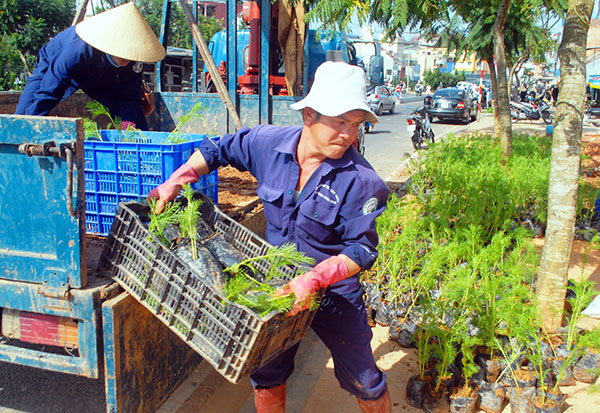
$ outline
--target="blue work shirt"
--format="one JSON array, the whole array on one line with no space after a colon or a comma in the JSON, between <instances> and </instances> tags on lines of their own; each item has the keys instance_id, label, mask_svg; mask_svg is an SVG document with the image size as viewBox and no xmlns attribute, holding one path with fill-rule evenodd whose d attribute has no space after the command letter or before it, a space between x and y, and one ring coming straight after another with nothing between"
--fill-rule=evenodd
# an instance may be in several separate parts
<instances>
[{"instance_id":1,"label":"blue work shirt","mask_svg":"<svg viewBox=\"0 0 600 413\"><path fill-rule=\"evenodd\" d=\"M294 191L301 173L296 154L302 127L278 127L270 125L261 125L252 129L242 128L234 135L226 135L217 141L207 140L199 147L211 171L223 165L231 165L241 171L249 171L258 181L257 193L264 205L264 212L267 223L266 240L273 245L280 246L285 243L294 243L298 250L315 259L317 263L331 256L343 253L354 261L364 270L370 268L377 258L378 237L375 220L385 209L389 190L367 161L351 146L340 159L327 159L315 170L300 193L298 200L294 203ZM359 288L359 274L331 285L328 291L341 295Z\"/></svg>"},{"instance_id":2,"label":"blue work shirt","mask_svg":"<svg viewBox=\"0 0 600 413\"><path fill-rule=\"evenodd\" d=\"M123 67L116 67L108 60L107 55L84 42L76 33L74 25L58 34L40 50L36 67L30 77L17 106L16 114L45 115L61 101L65 99L79 89L83 90L89 97L98 101L108 108L113 117L118 116L124 121L134 122L141 129L148 129L142 106L142 74L133 72L132 62Z\"/></svg>"}]
</instances>

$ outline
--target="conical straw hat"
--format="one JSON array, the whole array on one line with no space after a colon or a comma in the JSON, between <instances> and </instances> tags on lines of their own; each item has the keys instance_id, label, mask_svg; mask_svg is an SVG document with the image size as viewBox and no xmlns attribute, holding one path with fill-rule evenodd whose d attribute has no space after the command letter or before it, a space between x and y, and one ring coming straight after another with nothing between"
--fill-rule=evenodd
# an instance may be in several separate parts
<instances>
[{"instance_id":1,"label":"conical straw hat","mask_svg":"<svg viewBox=\"0 0 600 413\"><path fill-rule=\"evenodd\" d=\"M97 49L113 56L133 61L144 62L154 62L164 59L165 51L146 20L135 6L133 2L129 2L86 19L76 25L75 31L83 41Z\"/></svg>"}]
</instances>

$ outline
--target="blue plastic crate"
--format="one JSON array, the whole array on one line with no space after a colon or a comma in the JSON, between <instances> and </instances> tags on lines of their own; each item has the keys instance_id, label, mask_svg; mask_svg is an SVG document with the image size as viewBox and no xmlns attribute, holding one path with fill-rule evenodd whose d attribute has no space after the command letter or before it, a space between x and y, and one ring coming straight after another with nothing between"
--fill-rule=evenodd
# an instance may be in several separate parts
<instances>
[{"instance_id":1,"label":"blue plastic crate","mask_svg":"<svg viewBox=\"0 0 600 413\"><path fill-rule=\"evenodd\" d=\"M184 134L183 138L189 141L182 143L165 143L169 132L131 132L112 130L101 130L101 140L84 140L85 201L86 207L86 228L88 233L108 235L119 203L142 199L153 189L169 178L172 173L183 164L208 136L203 134ZM202 192L218 203L218 176L216 170L202 177L191 187Z\"/></svg>"}]
</instances>

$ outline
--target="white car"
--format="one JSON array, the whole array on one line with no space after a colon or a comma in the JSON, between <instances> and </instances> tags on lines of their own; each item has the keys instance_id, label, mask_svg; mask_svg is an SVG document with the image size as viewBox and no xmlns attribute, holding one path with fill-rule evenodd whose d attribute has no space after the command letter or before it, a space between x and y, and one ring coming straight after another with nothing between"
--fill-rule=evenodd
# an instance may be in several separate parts
<instances>
[{"instance_id":1,"label":"white car","mask_svg":"<svg viewBox=\"0 0 600 413\"><path fill-rule=\"evenodd\" d=\"M378 116L382 114L383 111L389 111L390 115L394 113L396 100L395 95L388 87L384 86L376 86L367 90L367 100L371 108Z\"/></svg>"}]
</instances>

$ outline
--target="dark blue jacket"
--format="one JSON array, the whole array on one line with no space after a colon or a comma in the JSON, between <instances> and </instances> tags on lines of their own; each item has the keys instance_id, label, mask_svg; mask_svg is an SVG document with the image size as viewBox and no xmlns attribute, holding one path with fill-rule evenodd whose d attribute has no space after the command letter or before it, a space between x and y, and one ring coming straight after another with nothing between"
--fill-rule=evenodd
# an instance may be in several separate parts
<instances>
[{"instance_id":1,"label":"dark blue jacket","mask_svg":"<svg viewBox=\"0 0 600 413\"><path fill-rule=\"evenodd\" d=\"M148 129L141 102L142 75L133 71L131 63L124 67L118 68L112 65L105 54L84 42L76 33L74 25L58 34L39 51L38 64L31 75L18 103L16 114L45 115L61 101L81 88L89 97L98 101L108 108L113 117L118 116L125 121L132 121L141 129Z\"/></svg>"},{"instance_id":2,"label":"dark blue jacket","mask_svg":"<svg viewBox=\"0 0 600 413\"><path fill-rule=\"evenodd\" d=\"M262 199L267 223L266 240L273 245L280 246L286 243L294 243L298 250L315 259L317 263L331 256L343 253L365 270L370 268L376 259L378 239L375 220L385 209L389 190L368 162L351 146L340 159L327 159L314 171L299 196L298 200L294 202L294 191L300 175L300 168L296 158L296 152L302 127L278 127L270 125L261 125L252 129L242 128L232 135L225 135L219 141L207 140L201 145L200 150L211 171L222 165L231 165L242 171L248 170L258 181L257 195ZM330 293L343 294L357 290L359 286L359 274L332 285L329 289Z\"/></svg>"}]
</instances>

